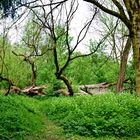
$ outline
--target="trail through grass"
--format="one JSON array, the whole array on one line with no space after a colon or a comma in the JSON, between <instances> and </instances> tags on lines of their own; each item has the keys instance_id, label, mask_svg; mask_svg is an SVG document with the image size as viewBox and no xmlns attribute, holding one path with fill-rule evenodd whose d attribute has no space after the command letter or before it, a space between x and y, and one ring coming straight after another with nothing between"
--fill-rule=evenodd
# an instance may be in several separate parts
<instances>
[{"instance_id":1,"label":"trail through grass","mask_svg":"<svg viewBox=\"0 0 140 140\"><path fill-rule=\"evenodd\" d=\"M109 94L105 94L107 95L91 96L63 97L58 98L54 97L48 98L44 97L40 98L37 97L33 98L25 96L11 95L6 97L1 95L0 98L0 139L5 140L131 140L140 139L139 135L140 129L140 103L139 98L132 95L126 94L119 95Z\"/></svg>"}]
</instances>

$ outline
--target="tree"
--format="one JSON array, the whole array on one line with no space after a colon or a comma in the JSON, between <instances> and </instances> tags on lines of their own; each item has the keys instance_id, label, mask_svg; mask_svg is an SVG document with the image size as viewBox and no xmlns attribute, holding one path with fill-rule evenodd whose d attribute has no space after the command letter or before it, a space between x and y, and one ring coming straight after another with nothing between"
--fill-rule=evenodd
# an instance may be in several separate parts
<instances>
[{"instance_id":1,"label":"tree","mask_svg":"<svg viewBox=\"0 0 140 140\"><path fill-rule=\"evenodd\" d=\"M117 93L122 91L123 89L123 83L125 79L125 74L127 63L128 58L131 46L131 41L129 37L128 38L123 51L121 56L121 60L119 74L117 83L116 87L116 91Z\"/></svg>"},{"instance_id":2,"label":"tree","mask_svg":"<svg viewBox=\"0 0 140 140\"><path fill-rule=\"evenodd\" d=\"M16 8L16 6L21 5L19 4L24 3L27 1L25 0L1 0L0 3L0 8L3 12L5 18L6 17L10 15L12 18L15 16Z\"/></svg>"},{"instance_id":3,"label":"tree","mask_svg":"<svg viewBox=\"0 0 140 140\"><path fill-rule=\"evenodd\" d=\"M122 91L123 89L123 83L125 80L125 75L126 71L127 63L128 58L131 46L130 36L129 38L128 35L128 30L124 24L125 23L123 23L115 17L110 15L107 15L107 13L101 12L99 19L100 19L101 23L102 25L103 23L102 31L99 31L104 34L104 32L107 32L113 29L111 28L114 28L114 30L110 36L110 37L107 38L107 42L108 42L110 47L110 44L112 48L110 49L112 50L111 52L113 56L113 57L118 64L120 63L119 75L118 78L116 87L116 91L117 93ZM110 6L112 10L114 9L115 11L114 7ZM112 5L112 3L107 4L110 5ZM116 26L116 28L113 27ZM99 30L101 30L100 28Z\"/></svg>"},{"instance_id":4,"label":"tree","mask_svg":"<svg viewBox=\"0 0 140 140\"><path fill-rule=\"evenodd\" d=\"M86 35L92 22L98 11L96 7L93 15L88 21L87 20L79 32L76 39L76 43L72 45L71 42L70 32L71 26L71 22L78 8L78 1L76 0L57 2L50 0L49 3L47 2L42 3L41 0L40 1L40 3L32 5L24 5L28 8L34 13L38 20L35 22L38 24L42 27L43 27L46 32L49 43L48 48L49 46L51 50L52 49L55 67L55 73L56 79L61 80L64 82L70 94L72 97L74 93L72 88L71 83L66 76L64 72L71 62L75 59L81 57L88 56L94 53L94 51L89 54L83 55L84 54L77 55L73 55L75 51L81 42L82 42ZM64 53L63 56L65 53L65 59L62 60L59 53L61 48L66 48ZM98 48L100 45L104 40L103 38L97 46ZM60 27L59 34L57 28ZM37 12L37 10L40 10L40 13Z\"/></svg>"},{"instance_id":5,"label":"tree","mask_svg":"<svg viewBox=\"0 0 140 140\"><path fill-rule=\"evenodd\" d=\"M134 68L135 69L136 81L136 92L139 97L140 95L140 0L123 0L123 2L116 0L111 0L117 8L117 11L110 10L105 4L105 2L103 3L99 2L101 1L93 0L84 0L95 5L105 12L120 19L127 27L128 28L131 41L133 50Z\"/></svg>"}]
</instances>

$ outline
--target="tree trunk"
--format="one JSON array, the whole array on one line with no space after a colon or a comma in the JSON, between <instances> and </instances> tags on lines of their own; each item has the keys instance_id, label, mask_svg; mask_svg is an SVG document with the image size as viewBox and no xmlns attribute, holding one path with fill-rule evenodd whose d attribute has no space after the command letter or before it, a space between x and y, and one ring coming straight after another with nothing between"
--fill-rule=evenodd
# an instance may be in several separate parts
<instances>
[{"instance_id":1,"label":"tree trunk","mask_svg":"<svg viewBox=\"0 0 140 140\"><path fill-rule=\"evenodd\" d=\"M119 75L116 87L116 91L117 93L122 91L123 89L123 83L125 79L125 74L127 63L129 53L131 46L131 40L132 39L128 38L124 49L123 53L121 57L121 61Z\"/></svg>"},{"instance_id":2,"label":"tree trunk","mask_svg":"<svg viewBox=\"0 0 140 140\"><path fill-rule=\"evenodd\" d=\"M29 58L25 56L23 57L25 57L24 60L25 61L31 65L32 75L31 83L33 87L34 86L36 85L36 81L37 75L36 74L35 63Z\"/></svg>"},{"instance_id":3,"label":"tree trunk","mask_svg":"<svg viewBox=\"0 0 140 140\"><path fill-rule=\"evenodd\" d=\"M34 62L31 63L32 73L32 85L35 86L36 84L36 77L37 79L36 73L35 66Z\"/></svg>"},{"instance_id":4,"label":"tree trunk","mask_svg":"<svg viewBox=\"0 0 140 140\"><path fill-rule=\"evenodd\" d=\"M62 80L66 85L69 92L69 95L71 96L75 95L74 94L71 84L70 84L68 79L63 75L60 75L58 79Z\"/></svg>"},{"instance_id":5,"label":"tree trunk","mask_svg":"<svg viewBox=\"0 0 140 140\"><path fill-rule=\"evenodd\" d=\"M133 38L133 46L134 60L135 71L136 81L136 92L140 97L140 44L137 43L140 41L140 37L138 41L138 36L137 38Z\"/></svg>"},{"instance_id":6,"label":"tree trunk","mask_svg":"<svg viewBox=\"0 0 140 140\"><path fill-rule=\"evenodd\" d=\"M134 11L138 14L136 16L135 13L132 21L132 35L131 35L133 47L134 64L135 72L136 80L135 78L136 84L136 92L139 97L140 95L140 18L139 14L140 16L140 11Z\"/></svg>"}]
</instances>

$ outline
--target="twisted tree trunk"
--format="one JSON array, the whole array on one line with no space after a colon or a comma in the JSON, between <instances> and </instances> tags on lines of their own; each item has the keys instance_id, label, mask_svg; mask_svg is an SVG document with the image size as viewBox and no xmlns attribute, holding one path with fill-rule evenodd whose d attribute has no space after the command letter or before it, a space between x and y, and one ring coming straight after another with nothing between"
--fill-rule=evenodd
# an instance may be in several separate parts
<instances>
[{"instance_id":1,"label":"twisted tree trunk","mask_svg":"<svg viewBox=\"0 0 140 140\"><path fill-rule=\"evenodd\" d=\"M71 96L75 95L74 94L73 89L69 81L64 75L61 75L57 78L63 81L67 87L70 97Z\"/></svg>"}]
</instances>

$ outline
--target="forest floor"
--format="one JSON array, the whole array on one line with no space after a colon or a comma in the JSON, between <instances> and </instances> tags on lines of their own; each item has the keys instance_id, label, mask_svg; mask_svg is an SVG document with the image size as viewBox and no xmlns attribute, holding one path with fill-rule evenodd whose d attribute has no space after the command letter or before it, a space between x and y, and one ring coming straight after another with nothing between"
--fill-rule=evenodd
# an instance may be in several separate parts
<instances>
[{"instance_id":1,"label":"forest floor","mask_svg":"<svg viewBox=\"0 0 140 140\"><path fill-rule=\"evenodd\" d=\"M140 137L135 138L127 137L121 138L113 136L95 137L88 137L76 135L66 134L64 133L62 128L56 125L53 121L49 120L46 117L45 124L46 122L46 127L42 130L37 133L36 134L25 137L25 140L140 140Z\"/></svg>"},{"instance_id":2,"label":"forest floor","mask_svg":"<svg viewBox=\"0 0 140 140\"><path fill-rule=\"evenodd\" d=\"M52 100L52 103L60 103L61 105L62 101L67 107L69 107L68 105L63 99L67 101L68 102L74 99L70 98L66 97L68 98L49 98L43 99L44 97L31 98L31 97L15 95L5 96L0 95L0 103L1 101L0 108L0 139L5 140L140 140L140 137L133 138L131 137L119 137L111 136L89 137L77 135L70 133L66 133L63 129L63 128L59 126L56 122L49 118L43 111L48 104L49 106ZM23 131L22 130L17 133L17 130L22 129L20 128L24 129L24 132L28 131L28 127L32 129L35 129L32 127L38 127L37 125L40 125L39 120L35 119L39 117L39 118L42 122L43 120L43 126L41 123L41 127L34 132L28 133L27 134L22 136ZM32 122L31 121L35 122L36 121L36 126L32 126ZM17 135L19 136L17 138L16 134ZM63 112L62 115L64 115ZM13 121L16 120L16 122ZM6 123L9 122L8 124Z\"/></svg>"},{"instance_id":3,"label":"forest floor","mask_svg":"<svg viewBox=\"0 0 140 140\"><path fill-rule=\"evenodd\" d=\"M46 121L45 122L47 127L36 134L34 135L27 136L25 139L28 140L140 140L140 137L133 138L131 137L127 137L121 138L113 136L96 137L88 137L76 135L66 134L64 133L62 128L58 126L52 121L51 121L46 118Z\"/></svg>"}]
</instances>

